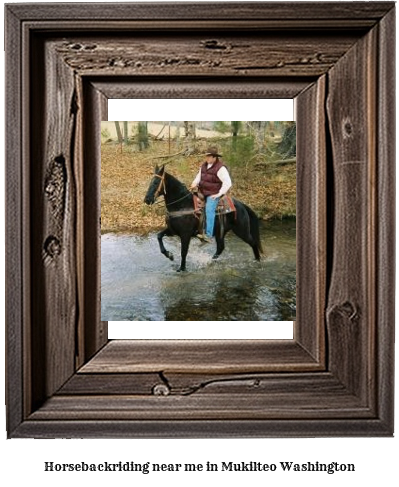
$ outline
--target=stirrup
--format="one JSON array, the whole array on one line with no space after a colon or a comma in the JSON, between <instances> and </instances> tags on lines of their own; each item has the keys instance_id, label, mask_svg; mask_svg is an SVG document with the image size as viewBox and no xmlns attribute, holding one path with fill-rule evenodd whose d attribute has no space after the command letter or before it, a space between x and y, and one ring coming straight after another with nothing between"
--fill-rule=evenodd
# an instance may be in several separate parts
<instances>
[{"instance_id":1,"label":"stirrup","mask_svg":"<svg viewBox=\"0 0 399 487\"><path fill-rule=\"evenodd\" d=\"M204 243L212 243L212 239L205 234L197 234L197 238L203 242Z\"/></svg>"}]
</instances>

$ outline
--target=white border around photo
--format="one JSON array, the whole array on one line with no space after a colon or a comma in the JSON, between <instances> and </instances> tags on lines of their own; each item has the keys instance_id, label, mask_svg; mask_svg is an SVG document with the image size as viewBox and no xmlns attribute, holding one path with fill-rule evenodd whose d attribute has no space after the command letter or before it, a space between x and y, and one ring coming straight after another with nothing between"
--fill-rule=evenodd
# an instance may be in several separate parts
<instances>
[{"instance_id":1,"label":"white border around photo","mask_svg":"<svg viewBox=\"0 0 399 487\"><path fill-rule=\"evenodd\" d=\"M290 121L294 120L294 103L292 99L183 99L110 99L108 103L108 121L115 121L131 120L140 121L150 120L157 121L167 120L172 116L177 121L187 119L189 114L191 120L202 121L209 120L209 113L219 113L226 120L238 119L243 121L256 120L262 115L262 120L279 120ZM136 322L118 321L108 321L108 339L261 339L293 339L293 322L287 321L237 322L217 322L218 326L213 322L191 322L189 327L186 322L168 321L166 327L164 322L137 322L137 326L131 325ZM228 332L226 326L229 325Z\"/></svg>"}]
</instances>

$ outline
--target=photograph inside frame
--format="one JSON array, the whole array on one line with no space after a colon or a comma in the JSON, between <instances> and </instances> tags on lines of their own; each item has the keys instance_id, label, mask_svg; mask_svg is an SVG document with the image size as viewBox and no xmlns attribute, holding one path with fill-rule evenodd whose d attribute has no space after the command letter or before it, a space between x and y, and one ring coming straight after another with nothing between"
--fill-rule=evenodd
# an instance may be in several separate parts
<instances>
[{"instance_id":1,"label":"photograph inside frame","mask_svg":"<svg viewBox=\"0 0 399 487\"><path fill-rule=\"evenodd\" d=\"M106 321L295 321L296 307L296 124L292 121L114 121L101 123L101 319Z\"/></svg>"}]
</instances>

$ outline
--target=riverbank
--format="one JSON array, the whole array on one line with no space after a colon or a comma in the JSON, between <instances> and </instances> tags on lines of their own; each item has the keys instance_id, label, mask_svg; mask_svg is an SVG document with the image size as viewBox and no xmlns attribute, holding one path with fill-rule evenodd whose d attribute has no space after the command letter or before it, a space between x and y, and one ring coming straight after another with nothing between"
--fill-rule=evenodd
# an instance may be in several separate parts
<instances>
[{"instance_id":1,"label":"riverbank","mask_svg":"<svg viewBox=\"0 0 399 487\"><path fill-rule=\"evenodd\" d=\"M164 206L160 197L160 204L149 207L144 204L143 200L154 171L155 164L163 160L156 157L162 154L166 154L168 150L167 143L162 141L152 144L150 148L141 152L135 151L133 146L122 146L112 143L101 145L101 233L116 232L129 232L144 233L164 226ZM273 161L260 164L253 161L243 162L242 164L229 167L233 182L232 195L251 207L262 220L282 219L295 217L296 209L296 166L291 160L283 164ZM203 160L203 155L191 155L189 156L178 156L167 166L167 170L189 187Z\"/></svg>"}]
</instances>

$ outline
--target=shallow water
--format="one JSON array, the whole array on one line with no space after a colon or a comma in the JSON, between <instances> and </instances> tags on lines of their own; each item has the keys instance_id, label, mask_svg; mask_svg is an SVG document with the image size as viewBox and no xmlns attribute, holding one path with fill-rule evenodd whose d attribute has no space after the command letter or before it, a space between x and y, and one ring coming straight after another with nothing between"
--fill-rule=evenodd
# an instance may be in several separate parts
<instances>
[{"instance_id":1,"label":"shallow water","mask_svg":"<svg viewBox=\"0 0 399 487\"><path fill-rule=\"evenodd\" d=\"M103 321L162 321L167 320L180 321L195 320L210 321L214 320L231 321L289 321L295 319L296 305L296 241L295 220L261 224L261 238L265 254L261 262L254 261L252 249L231 232L226 237L226 247L221 257L216 261L211 260L215 250L214 244L202 244L196 239L192 239L187 259L187 272L176 272L180 262L180 240L176 237L165 237L164 242L167 249L173 252L175 259L173 263L160 253L155 232L144 236L134 235L104 234L101 239L101 312Z\"/></svg>"}]
</instances>

